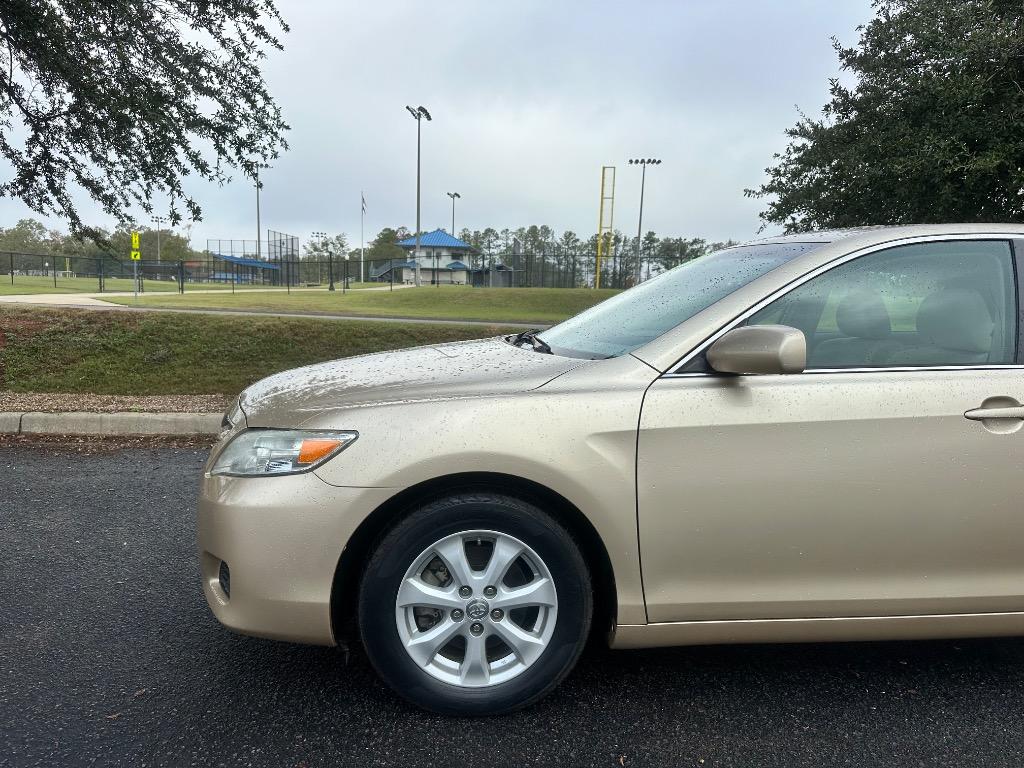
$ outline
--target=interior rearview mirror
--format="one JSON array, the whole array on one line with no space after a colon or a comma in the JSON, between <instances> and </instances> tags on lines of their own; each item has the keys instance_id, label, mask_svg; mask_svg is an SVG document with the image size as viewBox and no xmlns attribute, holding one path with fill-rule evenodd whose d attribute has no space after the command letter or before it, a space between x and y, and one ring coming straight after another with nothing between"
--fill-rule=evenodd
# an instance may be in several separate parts
<instances>
[{"instance_id":1,"label":"interior rearview mirror","mask_svg":"<svg viewBox=\"0 0 1024 768\"><path fill-rule=\"evenodd\" d=\"M789 374L802 372L806 366L806 340L802 331L792 327L780 325L740 326L729 331L711 345L707 352L708 363L716 372L739 374Z\"/></svg>"}]
</instances>

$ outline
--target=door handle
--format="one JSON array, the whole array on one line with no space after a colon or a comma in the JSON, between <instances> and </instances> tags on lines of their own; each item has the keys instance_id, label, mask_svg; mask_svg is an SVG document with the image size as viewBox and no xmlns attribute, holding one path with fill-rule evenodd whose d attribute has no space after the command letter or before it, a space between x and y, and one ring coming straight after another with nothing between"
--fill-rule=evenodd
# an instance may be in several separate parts
<instances>
[{"instance_id":1,"label":"door handle","mask_svg":"<svg viewBox=\"0 0 1024 768\"><path fill-rule=\"evenodd\" d=\"M991 407L987 408L983 407L970 410L964 414L965 418L976 421L982 421L1000 419L1011 419L1024 420L1024 406L1012 406L1010 407Z\"/></svg>"}]
</instances>

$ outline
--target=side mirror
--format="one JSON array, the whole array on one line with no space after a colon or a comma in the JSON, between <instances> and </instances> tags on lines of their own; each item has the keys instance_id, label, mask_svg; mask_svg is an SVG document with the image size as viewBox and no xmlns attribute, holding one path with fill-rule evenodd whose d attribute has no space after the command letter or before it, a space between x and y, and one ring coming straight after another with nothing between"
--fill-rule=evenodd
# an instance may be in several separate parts
<instances>
[{"instance_id":1,"label":"side mirror","mask_svg":"<svg viewBox=\"0 0 1024 768\"><path fill-rule=\"evenodd\" d=\"M806 366L806 340L802 331L788 326L777 325L739 327L729 331L711 345L707 352L707 360L711 367L717 372L740 374L789 374L802 372Z\"/></svg>"}]
</instances>

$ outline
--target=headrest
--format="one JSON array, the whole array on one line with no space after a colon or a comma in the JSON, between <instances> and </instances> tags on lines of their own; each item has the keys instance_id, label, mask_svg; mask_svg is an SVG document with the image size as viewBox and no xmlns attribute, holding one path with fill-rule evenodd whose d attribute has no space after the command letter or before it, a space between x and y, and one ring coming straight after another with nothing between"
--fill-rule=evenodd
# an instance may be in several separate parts
<instances>
[{"instance_id":1,"label":"headrest","mask_svg":"<svg viewBox=\"0 0 1024 768\"><path fill-rule=\"evenodd\" d=\"M995 325L984 299L975 289L945 289L930 295L920 304L917 315L917 328L919 335L935 345L946 349L978 353L989 352L992 345L992 336Z\"/></svg>"},{"instance_id":2,"label":"headrest","mask_svg":"<svg viewBox=\"0 0 1024 768\"><path fill-rule=\"evenodd\" d=\"M871 339L881 339L889 336L892 330L889 312L882 298L876 293L868 291L858 291L849 294L842 299L836 308L836 321L839 331L847 336Z\"/></svg>"}]
</instances>

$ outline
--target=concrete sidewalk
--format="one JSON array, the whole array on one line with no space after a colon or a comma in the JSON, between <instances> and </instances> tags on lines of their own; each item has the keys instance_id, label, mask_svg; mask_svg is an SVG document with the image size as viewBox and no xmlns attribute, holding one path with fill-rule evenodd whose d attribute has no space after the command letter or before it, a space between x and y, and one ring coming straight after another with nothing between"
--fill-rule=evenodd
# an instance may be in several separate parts
<instances>
[{"instance_id":1,"label":"concrete sidewalk","mask_svg":"<svg viewBox=\"0 0 1024 768\"><path fill-rule=\"evenodd\" d=\"M117 297L134 297L133 291L109 291L104 293L96 292L64 293L60 292L33 294L8 294L0 295L0 304L28 304L50 306L103 306L112 308L116 306L104 301L104 298ZM195 288L186 290L185 295L200 294L231 294L229 289L209 289ZM284 293L285 289L277 287L270 288L240 288L237 293ZM146 297L178 295L176 291L153 291L139 295ZM327 292L325 288L292 287L290 292ZM391 290L390 284L385 284L380 287L347 289L353 291L384 291ZM394 285L394 289L403 289L415 286L403 285Z\"/></svg>"},{"instance_id":2,"label":"concrete sidewalk","mask_svg":"<svg viewBox=\"0 0 1024 768\"><path fill-rule=\"evenodd\" d=\"M234 315L348 321L370 321L375 322L478 326L529 329L542 329L550 327L550 322L510 322L461 319L412 317L397 315L382 316L376 315L343 314L313 311L286 311L253 309L152 307L116 304L105 301L98 297L131 297L133 293L112 292L106 293L0 295L0 305L27 305L45 308L68 308L104 311L181 313L207 315ZM384 288L358 289L353 290L371 291L388 290ZM222 291L197 291L187 293L225 293ZM249 289L253 292L279 289ZM150 296L165 295L151 292ZM413 286L394 286L398 288L408 288ZM320 289L292 289L297 290L324 290Z\"/></svg>"},{"instance_id":3,"label":"concrete sidewalk","mask_svg":"<svg viewBox=\"0 0 1024 768\"><path fill-rule=\"evenodd\" d=\"M210 413L62 412L0 412L0 433L6 434L71 435L215 435L220 432L222 413Z\"/></svg>"},{"instance_id":4,"label":"concrete sidewalk","mask_svg":"<svg viewBox=\"0 0 1024 768\"><path fill-rule=\"evenodd\" d=\"M13 294L0 296L0 304L16 304L55 307L63 306L70 307L90 306L111 308L115 305L100 300L94 297L104 294L70 293L55 293L53 294ZM121 294L105 294L109 295L123 295Z\"/></svg>"},{"instance_id":5,"label":"concrete sidewalk","mask_svg":"<svg viewBox=\"0 0 1024 768\"><path fill-rule=\"evenodd\" d=\"M528 329L542 329L550 327L550 323L535 323L429 318L400 316L348 315L310 311L284 311L251 309L247 310L233 309L151 307L114 304L102 301L86 296L79 296L77 301L62 301L52 304L42 300L65 295L51 294L40 294L32 297L36 301L24 302L4 301L12 297L0 297L0 304L30 304L37 307L52 308L70 308L100 311L176 313L207 315L225 315L271 317L344 321L364 321L390 323L454 325Z\"/></svg>"}]
</instances>

